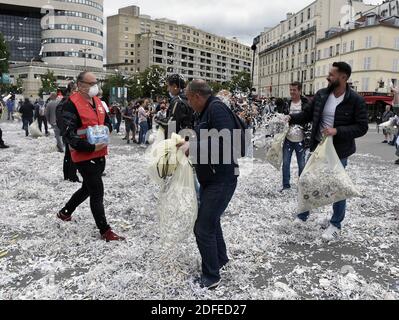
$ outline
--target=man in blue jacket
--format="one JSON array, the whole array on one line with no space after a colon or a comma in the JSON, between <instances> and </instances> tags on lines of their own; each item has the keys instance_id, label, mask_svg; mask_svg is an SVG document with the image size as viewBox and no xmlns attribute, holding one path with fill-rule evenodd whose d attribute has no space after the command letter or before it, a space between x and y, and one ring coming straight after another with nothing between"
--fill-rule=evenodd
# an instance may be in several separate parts
<instances>
[{"instance_id":1,"label":"man in blue jacket","mask_svg":"<svg viewBox=\"0 0 399 320\"><path fill-rule=\"evenodd\" d=\"M237 162L233 155L233 130L237 128L233 113L222 101L212 95L212 91L205 81L199 80L194 80L187 86L186 93L189 104L194 111L200 114L198 124L195 129L196 141L190 142L190 153L195 164L197 176L200 184L200 203L198 215L194 230L198 246L202 259L202 275L197 281L202 288L214 289L221 283L220 271L228 262L226 247L221 226L221 218L233 196L236 189L239 172Z\"/></svg>"}]
</instances>

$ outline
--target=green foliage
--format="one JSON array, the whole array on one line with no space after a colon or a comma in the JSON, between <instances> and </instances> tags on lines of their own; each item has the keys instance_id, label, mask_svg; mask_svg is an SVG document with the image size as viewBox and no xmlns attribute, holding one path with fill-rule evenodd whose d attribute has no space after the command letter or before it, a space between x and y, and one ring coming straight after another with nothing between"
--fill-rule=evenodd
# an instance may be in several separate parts
<instances>
[{"instance_id":1,"label":"green foliage","mask_svg":"<svg viewBox=\"0 0 399 320\"><path fill-rule=\"evenodd\" d=\"M250 93L251 87L251 74L245 71L241 71L233 77L230 83L230 91L231 91L235 93L243 93L247 94Z\"/></svg>"},{"instance_id":2,"label":"green foliage","mask_svg":"<svg viewBox=\"0 0 399 320\"><path fill-rule=\"evenodd\" d=\"M42 85L40 90L39 91L39 96L43 96L43 94L49 94L52 92L56 92L58 88L57 84L57 80L52 71L48 70L47 73L41 76L41 81Z\"/></svg>"}]
</instances>

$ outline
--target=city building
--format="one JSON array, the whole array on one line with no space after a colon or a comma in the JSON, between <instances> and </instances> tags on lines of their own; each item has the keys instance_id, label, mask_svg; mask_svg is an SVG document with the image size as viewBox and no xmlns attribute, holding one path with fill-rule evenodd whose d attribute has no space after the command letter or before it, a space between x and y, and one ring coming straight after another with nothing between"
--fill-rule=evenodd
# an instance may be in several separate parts
<instances>
[{"instance_id":1,"label":"city building","mask_svg":"<svg viewBox=\"0 0 399 320\"><path fill-rule=\"evenodd\" d=\"M200 78L210 81L224 82L230 80L236 74L242 71L251 72L252 53L250 47L240 43L236 38L230 39L206 32L197 28L179 24L175 21L167 19L153 19L149 16L140 14L140 9L137 5L119 9L119 14L107 18L107 67L120 70L121 72L132 73L142 72L148 67L155 65L163 67L168 74L177 73L184 75L189 80L196 78Z\"/></svg>"},{"instance_id":2,"label":"city building","mask_svg":"<svg viewBox=\"0 0 399 320\"><path fill-rule=\"evenodd\" d=\"M354 1L342 0L316 0L296 13L288 13L285 19L272 28L268 28L257 37L253 47L256 51L254 79L254 85L258 95L268 97L289 97L289 84L294 81L302 81L304 93L310 95L314 93L314 80L315 64L317 59L316 52L317 41L324 38L327 31L334 27L338 27L352 22L356 14L377 7L366 4L361 0Z\"/></svg>"},{"instance_id":3,"label":"city building","mask_svg":"<svg viewBox=\"0 0 399 320\"><path fill-rule=\"evenodd\" d=\"M366 96L366 101L368 104L375 105L376 100L383 98L371 98L391 93L391 87L397 83L399 78L399 14L386 17L378 15L375 11L371 11L355 21L354 26L349 29L337 29L328 31L326 37L317 43L317 60L315 68L315 91L327 86L326 78L330 68L335 61L344 61L352 66L352 75L349 82L353 89ZM384 104L378 108L373 108L374 116L385 108ZM394 98L387 98L388 101Z\"/></svg>"},{"instance_id":4,"label":"city building","mask_svg":"<svg viewBox=\"0 0 399 320\"><path fill-rule=\"evenodd\" d=\"M20 76L24 79L25 95L37 95L36 88L40 87L40 75L45 74L48 70L53 71L60 80L60 85L65 85L65 78L74 77L83 70L88 70L104 75L103 65L104 55L104 35L103 0L32 0L24 2L13 0L0 0L0 31L4 36L10 51L10 74L13 81Z\"/></svg>"}]
</instances>

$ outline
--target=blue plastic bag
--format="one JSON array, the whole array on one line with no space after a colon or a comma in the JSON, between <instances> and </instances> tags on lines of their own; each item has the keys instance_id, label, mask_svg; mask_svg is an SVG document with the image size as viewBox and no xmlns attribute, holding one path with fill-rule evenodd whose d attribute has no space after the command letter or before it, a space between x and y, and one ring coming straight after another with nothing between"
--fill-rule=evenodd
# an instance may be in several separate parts
<instances>
[{"instance_id":1,"label":"blue plastic bag","mask_svg":"<svg viewBox=\"0 0 399 320\"><path fill-rule=\"evenodd\" d=\"M99 144L104 144L108 145L109 143L109 134L110 136L109 128L106 126L96 126L92 127L88 127L87 130L87 140L90 144L94 145Z\"/></svg>"}]
</instances>

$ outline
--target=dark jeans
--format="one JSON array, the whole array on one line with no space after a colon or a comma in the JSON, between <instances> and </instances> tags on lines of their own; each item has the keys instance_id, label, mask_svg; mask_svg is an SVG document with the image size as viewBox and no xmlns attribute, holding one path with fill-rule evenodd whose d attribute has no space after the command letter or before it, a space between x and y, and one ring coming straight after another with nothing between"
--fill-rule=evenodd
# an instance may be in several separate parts
<instances>
[{"instance_id":1,"label":"dark jeans","mask_svg":"<svg viewBox=\"0 0 399 320\"><path fill-rule=\"evenodd\" d=\"M145 144L146 140L146 135L148 131L148 122L146 121L144 121L139 124L140 126L139 140L139 144Z\"/></svg>"},{"instance_id":2,"label":"dark jeans","mask_svg":"<svg viewBox=\"0 0 399 320\"><path fill-rule=\"evenodd\" d=\"M237 181L229 182L213 183L205 186L201 185L200 192L200 202L198 218L195 224L194 231L196 237L197 243L202 259L202 270L203 276L207 281L215 282L220 280L220 270L228 261L226 246L223 236L221 224L221 217L226 209L234 194L237 185Z\"/></svg>"},{"instance_id":3,"label":"dark jeans","mask_svg":"<svg viewBox=\"0 0 399 320\"><path fill-rule=\"evenodd\" d=\"M79 182L79 179L77 175L77 168L75 164L72 160L70 152L69 146L64 140L65 150L64 161L63 166L64 180L67 180L73 182Z\"/></svg>"},{"instance_id":4,"label":"dark jeans","mask_svg":"<svg viewBox=\"0 0 399 320\"><path fill-rule=\"evenodd\" d=\"M33 123L33 119L31 118L22 118L23 126L23 130L25 130L26 137L30 136L29 135L29 126Z\"/></svg>"},{"instance_id":5,"label":"dark jeans","mask_svg":"<svg viewBox=\"0 0 399 320\"><path fill-rule=\"evenodd\" d=\"M4 141L2 139L2 131L0 127L0 145L4 145Z\"/></svg>"},{"instance_id":6,"label":"dark jeans","mask_svg":"<svg viewBox=\"0 0 399 320\"><path fill-rule=\"evenodd\" d=\"M103 234L110 229L106 219L103 201L104 197L104 187L102 179L102 175L105 169L106 162L105 158L100 158L91 161L87 161L76 164L79 171L83 178L83 183L81 188L71 198L62 211L65 215L72 215L75 211L77 207L90 197L90 207L98 229L99 229L101 234Z\"/></svg>"},{"instance_id":7,"label":"dark jeans","mask_svg":"<svg viewBox=\"0 0 399 320\"><path fill-rule=\"evenodd\" d=\"M292 155L295 150L297 159L299 172L298 171L298 176L301 175L305 167L305 150L303 142L296 143L289 141L287 138L284 143L283 150L283 188L286 189L292 188L290 184L291 175L290 171Z\"/></svg>"},{"instance_id":8,"label":"dark jeans","mask_svg":"<svg viewBox=\"0 0 399 320\"><path fill-rule=\"evenodd\" d=\"M334 226L339 229L341 229L341 225L345 218L346 210L346 200L344 200L333 204L333 211L334 211L330 224ZM305 213L300 214L299 213L298 218L306 222L309 217L310 213L309 212L305 212ZM344 158L346 159L341 159L341 162L345 169L346 168L348 163L348 158Z\"/></svg>"},{"instance_id":9,"label":"dark jeans","mask_svg":"<svg viewBox=\"0 0 399 320\"><path fill-rule=\"evenodd\" d=\"M117 117L116 119L117 123L116 124L115 129L117 133L120 133L120 128L122 120L122 118Z\"/></svg>"},{"instance_id":10,"label":"dark jeans","mask_svg":"<svg viewBox=\"0 0 399 320\"><path fill-rule=\"evenodd\" d=\"M38 119L38 123L39 129L42 133L42 126L44 123L45 130L45 134L48 134L48 123L46 117L42 116L39 116Z\"/></svg>"},{"instance_id":11,"label":"dark jeans","mask_svg":"<svg viewBox=\"0 0 399 320\"><path fill-rule=\"evenodd\" d=\"M131 121L125 121L126 132L126 136L128 141L130 140L130 132L132 132L133 140L134 141L136 141L136 125Z\"/></svg>"}]
</instances>

